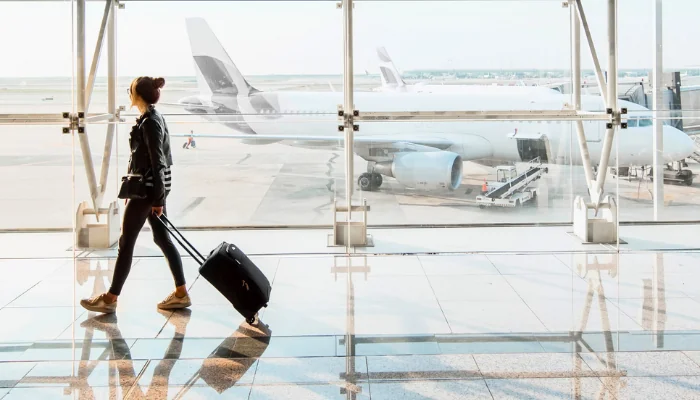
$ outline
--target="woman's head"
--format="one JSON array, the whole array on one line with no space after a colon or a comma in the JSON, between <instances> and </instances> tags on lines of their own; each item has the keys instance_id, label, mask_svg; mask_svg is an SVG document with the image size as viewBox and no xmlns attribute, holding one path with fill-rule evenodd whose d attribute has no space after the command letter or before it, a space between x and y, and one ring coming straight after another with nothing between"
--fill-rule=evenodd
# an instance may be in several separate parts
<instances>
[{"instance_id":1,"label":"woman's head","mask_svg":"<svg viewBox=\"0 0 700 400\"><path fill-rule=\"evenodd\" d=\"M161 89L165 86L165 81L163 78L139 77L132 81L129 91L132 106L147 106L155 104L159 101Z\"/></svg>"}]
</instances>

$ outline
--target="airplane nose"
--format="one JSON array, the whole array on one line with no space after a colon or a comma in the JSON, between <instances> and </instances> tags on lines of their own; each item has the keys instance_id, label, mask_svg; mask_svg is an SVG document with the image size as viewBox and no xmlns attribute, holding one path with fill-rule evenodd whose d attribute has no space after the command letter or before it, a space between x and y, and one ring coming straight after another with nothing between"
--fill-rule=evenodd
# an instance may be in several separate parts
<instances>
[{"instance_id":1,"label":"airplane nose","mask_svg":"<svg viewBox=\"0 0 700 400\"><path fill-rule=\"evenodd\" d=\"M696 144L685 132L673 127L665 125L663 128L664 138L664 153L666 161L667 162L679 161L687 158L696 151Z\"/></svg>"}]
</instances>

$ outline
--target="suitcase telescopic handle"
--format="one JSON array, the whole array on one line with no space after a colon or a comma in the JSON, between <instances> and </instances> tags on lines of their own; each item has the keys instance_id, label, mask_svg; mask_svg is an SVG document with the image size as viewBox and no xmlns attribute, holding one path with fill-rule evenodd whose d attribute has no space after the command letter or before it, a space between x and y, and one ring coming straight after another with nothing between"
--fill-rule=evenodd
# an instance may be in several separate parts
<instances>
[{"instance_id":1,"label":"suitcase telescopic handle","mask_svg":"<svg viewBox=\"0 0 700 400\"><path fill-rule=\"evenodd\" d=\"M180 245L201 267L206 260L206 258L194 247L174 225L164 214L158 219L165 228Z\"/></svg>"}]
</instances>

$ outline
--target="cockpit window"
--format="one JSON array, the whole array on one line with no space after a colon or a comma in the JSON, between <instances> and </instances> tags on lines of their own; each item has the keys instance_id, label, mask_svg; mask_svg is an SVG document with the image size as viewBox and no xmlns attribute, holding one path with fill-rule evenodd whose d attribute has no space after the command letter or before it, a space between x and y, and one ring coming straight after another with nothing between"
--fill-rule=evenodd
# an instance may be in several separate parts
<instances>
[{"instance_id":1,"label":"cockpit window","mask_svg":"<svg viewBox=\"0 0 700 400\"><path fill-rule=\"evenodd\" d=\"M645 127L652 126L653 123L651 118L640 118L639 123L639 127Z\"/></svg>"},{"instance_id":2,"label":"cockpit window","mask_svg":"<svg viewBox=\"0 0 700 400\"><path fill-rule=\"evenodd\" d=\"M633 127L637 127L638 125L638 119L636 118L631 118L627 120L628 126L628 127L632 128Z\"/></svg>"}]
</instances>

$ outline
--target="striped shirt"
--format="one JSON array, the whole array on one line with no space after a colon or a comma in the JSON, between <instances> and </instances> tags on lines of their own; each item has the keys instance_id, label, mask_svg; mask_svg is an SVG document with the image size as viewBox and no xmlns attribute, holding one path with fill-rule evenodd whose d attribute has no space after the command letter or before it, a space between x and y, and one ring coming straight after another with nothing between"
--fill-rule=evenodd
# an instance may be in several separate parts
<instances>
[{"instance_id":1,"label":"striped shirt","mask_svg":"<svg viewBox=\"0 0 700 400\"><path fill-rule=\"evenodd\" d=\"M171 190L171 179L172 175L171 171L171 167L167 166L169 167L167 167L163 169L164 175L164 183L165 191L168 192ZM153 175L151 170L150 169L146 176L146 181L145 186L150 187L154 187L153 179Z\"/></svg>"}]
</instances>

